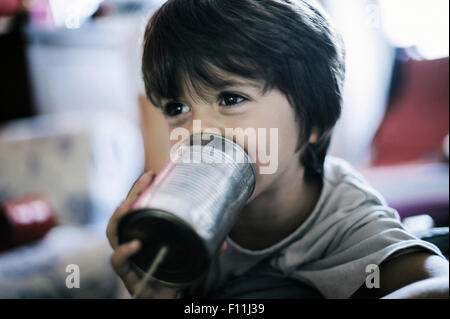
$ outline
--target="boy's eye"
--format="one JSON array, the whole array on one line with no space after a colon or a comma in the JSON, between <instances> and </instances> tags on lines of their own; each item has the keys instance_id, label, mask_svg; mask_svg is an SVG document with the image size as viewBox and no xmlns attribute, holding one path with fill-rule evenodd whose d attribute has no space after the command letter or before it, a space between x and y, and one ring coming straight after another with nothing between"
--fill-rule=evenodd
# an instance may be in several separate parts
<instances>
[{"instance_id":1,"label":"boy's eye","mask_svg":"<svg viewBox=\"0 0 450 319\"><path fill-rule=\"evenodd\" d=\"M163 110L165 115L170 116L168 117L173 117L177 116L181 114L190 112L190 107L184 104L176 102L171 102L165 105Z\"/></svg>"},{"instance_id":2,"label":"boy's eye","mask_svg":"<svg viewBox=\"0 0 450 319\"><path fill-rule=\"evenodd\" d=\"M219 97L219 105L224 106L230 106L238 104L243 102L247 100L247 99L237 94L233 93L229 93L225 92L226 93L221 93Z\"/></svg>"}]
</instances>

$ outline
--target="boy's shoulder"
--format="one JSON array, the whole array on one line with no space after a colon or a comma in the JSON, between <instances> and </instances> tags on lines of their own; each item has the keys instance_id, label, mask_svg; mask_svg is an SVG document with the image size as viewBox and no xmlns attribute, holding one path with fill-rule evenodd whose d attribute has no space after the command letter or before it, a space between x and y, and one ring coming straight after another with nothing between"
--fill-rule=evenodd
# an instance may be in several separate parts
<instances>
[{"instance_id":1,"label":"boy's shoulder","mask_svg":"<svg viewBox=\"0 0 450 319\"><path fill-rule=\"evenodd\" d=\"M362 187L368 184L363 175L354 168L350 163L343 159L335 156L327 155L324 162L324 180L329 183L335 186L341 183L345 183L350 184L356 187Z\"/></svg>"},{"instance_id":2,"label":"boy's shoulder","mask_svg":"<svg viewBox=\"0 0 450 319\"><path fill-rule=\"evenodd\" d=\"M332 156L327 156L324 163L323 189L323 193L321 197L323 209L334 211L343 209L347 211L354 209L370 206L383 206L388 209L387 203L382 195L369 184L362 174L346 161L340 158Z\"/></svg>"}]
</instances>

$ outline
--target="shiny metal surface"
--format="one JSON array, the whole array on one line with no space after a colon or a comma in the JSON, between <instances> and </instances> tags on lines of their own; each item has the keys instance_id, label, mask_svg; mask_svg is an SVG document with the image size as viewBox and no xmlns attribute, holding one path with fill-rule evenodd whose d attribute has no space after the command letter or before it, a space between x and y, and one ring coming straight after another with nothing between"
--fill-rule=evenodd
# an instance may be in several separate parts
<instances>
[{"instance_id":1,"label":"shiny metal surface","mask_svg":"<svg viewBox=\"0 0 450 319\"><path fill-rule=\"evenodd\" d=\"M119 241L123 242L139 237L144 243L144 249L133 259L134 265L139 272L144 272L161 245L169 245L168 255L155 275L155 279L171 286L182 286L193 282L204 273L234 224L240 212L253 192L255 185L255 174L253 166L245 151L234 142L219 135L209 134L210 139L202 141L198 134L183 141L172 159L155 178L151 186L141 194L133 206L133 211L126 215L119 225Z\"/></svg>"}]
</instances>

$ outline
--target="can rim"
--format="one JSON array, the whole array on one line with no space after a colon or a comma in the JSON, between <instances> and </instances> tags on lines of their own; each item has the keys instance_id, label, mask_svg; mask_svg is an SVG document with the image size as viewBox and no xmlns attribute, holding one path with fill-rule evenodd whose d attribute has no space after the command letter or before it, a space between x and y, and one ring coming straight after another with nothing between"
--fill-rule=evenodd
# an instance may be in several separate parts
<instances>
[{"instance_id":1,"label":"can rim","mask_svg":"<svg viewBox=\"0 0 450 319\"><path fill-rule=\"evenodd\" d=\"M201 238L198 234L194 227L177 216L173 214L162 209L156 208L142 208L140 209L133 210L123 216L125 219L131 213L139 214L140 218L147 216L162 218L170 221L185 229L190 231L195 237L200 244L206 256L210 256L209 251L205 244ZM150 276L151 280L169 287L176 288L184 288L197 282L202 276L199 277L187 282L175 283L159 279L153 276ZM131 266L141 277L145 275L146 271L133 262L131 260ZM210 258L206 258L205 263L205 272L209 269L211 262ZM119 228L125 227L123 223L119 223ZM118 232L119 235L122 232Z\"/></svg>"},{"instance_id":2,"label":"can rim","mask_svg":"<svg viewBox=\"0 0 450 319\"><path fill-rule=\"evenodd\" d=\"M224 136L219 134L206 132L201 132L203 133L196 133L191 135L186 141L188 144L188 146L191 145L193 137L196 135L206 135L215 137L219 138L224 141L224 142L232 145L233 147L238 149L245 157L246 161L245 163L249 164L251 168L252 174L254 178L252 183L251 190L249 193L249 198L252 196L256 186L256 170L253 164L249 155L242 146L230 139ZM201 141L203 141L202 138Z\"/></svg>"}]
</instances>

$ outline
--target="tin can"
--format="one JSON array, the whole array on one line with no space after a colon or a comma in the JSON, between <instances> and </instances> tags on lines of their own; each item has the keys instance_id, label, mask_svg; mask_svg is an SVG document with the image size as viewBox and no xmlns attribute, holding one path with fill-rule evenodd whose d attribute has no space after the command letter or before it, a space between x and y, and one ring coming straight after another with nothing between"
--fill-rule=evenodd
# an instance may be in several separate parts
<instances>
[{"instance_id":1,"label":"tin can","mask_svg":"<svg viewBox=\"0 0 450 319\"><path fill-rule=\"evenodd\" d=\"M231 140L220 135L203 133L194 135L181 142L175 153L155 178L152 184L141 194L133 205L132 210L121 218L118 228L119 244L138 238L142 244L141 250L131 258L131 264L138 274L143 275L151 264L161 246L168 247L167 255L154 274L153 279L168 286L181 288L193 283L205 274L213 258L231 230L241 211L254 191L256 175L253 165L246 151Z\"/></svg>"}]
</instances>

